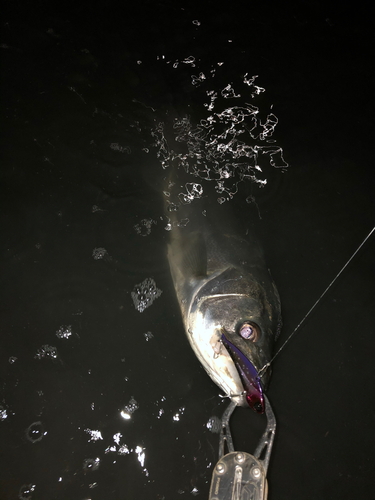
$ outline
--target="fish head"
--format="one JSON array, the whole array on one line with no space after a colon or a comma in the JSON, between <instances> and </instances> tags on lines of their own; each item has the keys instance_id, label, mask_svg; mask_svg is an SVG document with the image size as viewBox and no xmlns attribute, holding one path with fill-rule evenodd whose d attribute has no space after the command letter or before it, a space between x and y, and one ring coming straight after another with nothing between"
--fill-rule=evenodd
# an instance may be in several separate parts
<instances>
[{"instance_id":1,"label":"fish head","mask_svg":"<svg viewBox=\"0 0 375 500\"><path fill-rule=\"evenodd\" d=\"M233 361L240 376L240 378L244 388L244 395L247 403L256 413L264 413L264 403L263 390L258 372L251 360L253 351L246 346L241 350L229 341L223 330L221 336L221 340ZM253 332L257 330L256 326L247 322L242 325L241 329L247 332L251 331ZM246 355L242 352L245 351Z\"/></svg>"},{"instance_id":2,"label":"fish head","mask_svg":"<svg viewBox=\"0 0 375 500\"><path fill-rule=\"evenodd\" d=\"M266 370L263 376L259 377L259 371L270 361L274 337L269 317L262 301L240 294L210 296L205 299L201 311L205 316L206 330L216 331L212 336L221 343L221 350L217 359L218 367L221 362L220 356L225 355L227 365L231 363L235 368L231 367L228 373L237 372L242 385L243 397L239 404L243 406L248 405L257 413L263 413L265 409L263 391L267 389L270 376L270 369Z\"/></svg>"}]
</instances>

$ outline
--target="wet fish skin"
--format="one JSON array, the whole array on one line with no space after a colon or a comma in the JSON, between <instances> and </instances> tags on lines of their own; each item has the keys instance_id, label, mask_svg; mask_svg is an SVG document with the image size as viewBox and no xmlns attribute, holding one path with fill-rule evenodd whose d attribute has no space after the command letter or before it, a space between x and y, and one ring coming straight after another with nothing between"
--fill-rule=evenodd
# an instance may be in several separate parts
<instances>
[{"instance_id":1,"label":"wet fish skin","mask_svg":"<svg viewBox=\"0 0 375 500\"><path fill-rule=\"evenodd\" d=\"M254 234L246 237L237 234L230 222L222 230L222 217L196 217L199 222L180 228L175 220L185 216L188 209L192 214L192 207L180 206L181 212L173 211L174 226L170 233L170 240L168 248L168 259L187 337L197 357L211 378L226 394L242 406L249 405L262 414L264 407L262 391L267 389L270 376L270 369L265 372L260 384L254 375L271 359L273 346L281 326L281 310L279 294L264 260L263 252ZM255 342L241 337L239 330L244 323L259 325L259 339ZM236 349L245 356L240 363L248 359L248 381L244 375L233 354ZM202 200L194 200L196 213L201 214Z\"/></svg>"}]
</instances>

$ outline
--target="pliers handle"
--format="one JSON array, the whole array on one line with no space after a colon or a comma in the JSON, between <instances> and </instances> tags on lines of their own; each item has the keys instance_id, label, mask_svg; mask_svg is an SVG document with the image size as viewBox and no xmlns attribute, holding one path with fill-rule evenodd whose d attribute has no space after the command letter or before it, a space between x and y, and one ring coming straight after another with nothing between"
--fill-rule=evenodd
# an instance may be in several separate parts
<instances>
[{"instance_id":1,"label":"pliers handle","mask_svg":"<svg viewBox=\"0 0 375 500\"><path fill-rule=\"evenodd\" d=\"M276 420L270 404L268 398L264 395L266 407L267 426L253 455L243 452L234 451L234 447L229 425L229 420L237 404L233 400L224 413L222 420L222 427L220 435L219 450L219 460L214 469L211 484L209 500L267 500L268 489L266 477L276 429ZM225 444L229 452L225 454ZM259 459L262 454L265 458Z\"/></svg>"}]
</instances>

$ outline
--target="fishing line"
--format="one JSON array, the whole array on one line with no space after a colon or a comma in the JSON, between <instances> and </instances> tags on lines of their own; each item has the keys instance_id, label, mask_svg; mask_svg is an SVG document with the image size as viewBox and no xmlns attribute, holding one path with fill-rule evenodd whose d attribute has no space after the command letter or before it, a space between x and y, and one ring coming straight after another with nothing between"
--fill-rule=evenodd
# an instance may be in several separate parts
<instances>
[{"instance_id":1,"label":"fishing line","mask_svg":"<svg viewBox=\"0 0 375 500\"><path fill-rule=\"evenodd\" d=\"M370 237L375 230L375 227L374 227L351 256L342 268L316 301L300 322L281 346L276 353L269 362L264 365L258 373L259 378L261 378L266 370L269 368L271 364L284 348L293 336L298 330L317 305L335 282L352 260L358 252Z\"/></svg>"}]
</instances>

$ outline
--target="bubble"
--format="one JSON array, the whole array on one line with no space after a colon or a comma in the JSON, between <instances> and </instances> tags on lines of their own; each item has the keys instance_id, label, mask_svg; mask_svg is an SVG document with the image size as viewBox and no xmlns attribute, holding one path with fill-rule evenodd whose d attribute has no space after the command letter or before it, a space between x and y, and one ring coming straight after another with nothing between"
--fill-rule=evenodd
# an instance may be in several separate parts
<instances>
[{"instance_id":1,"label":"bubble","mask_svg":"<svg viewBox=\"0 0 375 500\"><path fill-rule=\"evenodd\" d=\"M145 460L145 455L144 450L146 449L140 446L137 446L135 450L136 455L137 453L137 458L143 468Z\"/></svg>"},{"instance_id":2,"label":"bubble","mask_svg":"<svg viewBox=\"0 0 375 500\"><path fill-rule=\"evenodd\" d=\"M231 85L232 84L228 84L221 92L222 96L225 98L238 98L242 96L240 94L236 94L234 90Z\"/></svg>"},{"instance_id":3,"label":"bubble","mask_svg":"<svg viewBox=\"0 0 375 500\"><path fill-rule=\"evenodd\" d=\"M190 65L193 67L195 66L195 57L193 56L189 56L183 60L182 63ZM198 22L197 20L196 22ZM194 21L193 22L194 24Z\"/></svg>"},{"instance_id":4,"label":"bubble","mask_svg":"<svg viewBox=\"0 0 375 500\"><path fill-rule=\"evenodd\" d=\"M125 444L124 444L120 446L117 453L122 456L126 455L130 453L130 451L127 445Z\"/></svg>"},{"instance_id":5,"label":"bubble","mask_svg":"<svg viewBox=\"0 0 375 500\"><path fill-rule=\"evenodd\" d=\"M86 472L90 471L94 471L98 469L100 464L100 460L97 456L97 458L88 458L83 461L83 470Z\"/></svg>"},{"instance_id":6,"label":"bubble","mask_svg":"<svg viewBox=\"0 0 375 500\"><path fill-rule=\"evenodd\" d=\"M187 183L186 185L186 189L190 198L192 199L195 198L200 198L203 194L203 188L201 184L195 183Z\"/></svg>"},{"instance_id":7,"label":"bubble","mask_svg":"<svg viewBox=\"0 0 375 500\"><path fill-rule=\"evenodd\" d=\"M113 439L118 446L120 443L120 439L122 438L122 434L120 433L115 433L117 434L113 435Z\"/></svg>"},{"instance_id":8,"label":"bubble","mask_svg":"<svg viewBox=\"0 0 375 500\"><path fill-rule=\"evenodd\" d=\"M105 210L100 208L99 206L95 205L93 205L92 208L92 213L100 212L104 212Z\"/></svg>"},{"instance_id":9,"label":"bubble","mask_svg":"<svg viewBox=\"0 0 375 500\"><path fill-rule=\"evenodd\" d=\"M44 430L42 423L39 421L32 423L26 430L26 437L30 442L35 443L41 441L43 437L47 434Z\"/></svg>"},{"instance_id":10,"label":"bubble","mask_svg":"<svg viewBox=\"0 0 375 500\"><path fill-rule=\"evenodd\" d=\"M134 412L139 409L139 405L137 401L135 400L133 396L132 396L129 402L120 413L123 418L129 420Z\"/></svg>"},{"instance_id":11,"label":"bubble","mask_svg":"<svg viewBox=\"0 0 375 500\"><path fill-rule=\"evenodd\" d=\"M174 203L169 203L167 209L170 212L174 212L178 210L178 205L177 205Z\"/></svg>"},{"instance_id":12,"label":"bubble","mask_svg":"<svg viewBox=\"0 0 375 500\"><path fill-rule=\"evenodd\" d=\"M68 339L72 334L72 326L70 325L68 326L61 326L56 332L56 336L61 339L64 339L62 338Z\"/></svg>"},{"instance_id":13,"label":"bubble","mask_svg":"<svg viewBox=\"0 0 375 500\"><path fill-rule=\"evenodd\" d=\"M220 418L216 416L212 416L214 417L210 417L206 425L207 428L210 432L215 433L220 433L222 425Z\"/></svg>"},{"instance_id":14,"label":"bubble","mask_svg":"<svg viewBox=\"0 0 375 500\"><path fill-rule=\"evenodd\" d=\"M182 407L180 408L179 408L178 412L172 417L173 421L178 421L180 420L180 416L184 414L185 409L186 408Z\"/></svg>"},{"instance_id":15,"label":"bubble","mask_svg":"<svg viewBox=\"0 0 375 500\"><path fill-rule=\"evenodd\" d=\"M131 292L131 296L135 307L139 312L142 312L152 304L156 298L160 297L162 291L156 287L155 281L151 278L146 278L142 283L135 285L133 292Z\"/></svg>"},{"instance_id":16,"label":"bubble","mask_svg":"<svg viewBox=\"0 0 375 500\"><path fill-rule=\"evenodd\" d=\"M36 487L36 485L30 484L26 485L22 485L19 491L18 496L19 500L29 500L32 498L32 494L34 491Z\"/></svg>"},{"instance_id":17,"label":"bubble","mask_svg":"<svg viewBox=\"0 0 375 500\"><path fill-rule=\"evenodd\" d=\"M142 219L140 223L135 225L134 228L137 233L141 236L146 236L150 234L152 228L152 224L157 224L157 222L152 219Z\"/></svg>"},{"instance_id":18,"label":"bubble","mask_svg":"<svg viewBox=\"0 0 375 500\"><path fill-rule=\"evenodd\" d=\"M4 421L8 416L7 413L7 409L2 405L0 405L0 421Z\"/></svg>"},{"instance_id":19,"label":"bubble","mask_svg":"<svg viewBox=\"0 0 375 500\"><path fill-rule=\"evenodd\" d=\"M106 249L104 248L94 248L93 253L92 251L92 256L95 260L99 260L104 258L108 253Z\"/></svg>"},{"instance_id":20,"label":"bubble","mask_svg":"<svg viewBox=\"0 0 375 500\"><path fill-rule=\"evenodd\" d=\"M206 76L201 72L198 76L194 75L191 76L192 82L191 80L192 85L198 86L199 85L206 79Z\"/></svg>"},{"instance_id":21,"label":"bubble","mask_svg":"<svg viewBox=\"0 0 375 500\"><path fill-rule=\"evenodd\" d=\"M115 151L117 151L121 153L125 153L130 154L131 152L131 148L128 146L124 146L126 147L121 146L117 143L111 143L110 146L111 149Z\"/></svg>"},{"instance_id":22,"label":"bubble","mask_svg":"<svg viewBox=\"0 0 375 500\"><path fill-rule=\"evenodd\" d=\"M149 332L144 333L145 340L148 341L152 339L153 337L154 339L154 335L149 331Z\"/></svg>"},{"instance_id":23,"label":"bubble","mask_svg":"<svg viewBox=\"0 0 375 500\"><path fill-rule=\"evenodd\" d=\"M120 445L120 441L122 437L122 433L117 433L113 435L113 439L117 446L118 446L118 451L117 449L116 451L116 446L113 445L106 448L105 452L106 454L110 452L115 452L117 451L118 455L122 455L122 456L130 454L130 452L129 447L125 444Z\"/></svg>"},{"instance_id":24,"label":"bubble","mask_svg":"<svg viewBox=\"0 0 375 500\"><path fill-rule=\"evenodd\" d=\"M10 364L16 363L15 362L18 358L14 356L9 357L9 360L8 360Z\"/></svg>"},{"instance_id":25,"label":"bubble","mask_svg":"<svg viewBox=\"0 0 375 500\"><path fill-rule=\"evenodd\" d=\"M262 187L268 182L262 168L264 163L284 171L288 166L283 157L283 150L272 137L278 122L277 116L268 109L264 110L249 102L256 98L266 90L255 84L257 76L241 75L232 82L225 84L220 88L213 88L213 79L223 63L217 63L217 68L212 69L206 74L201 71L191 76L193 86L203 86L207 101L203 103L204 115L198 123L193 123L189 117L176 118L173 124L174 139L180 144L177 152L169 146L164 130L168 125L159 122L152 135L156 139L155 145L158 149L157 155L163 168L178 168L197 178L217 184L224 196L220 201L229 201L238 191L238 183L248 181ZM195 196L188 189L188 193L180 193L179 200L182 204L189 204ZM197 66L200 62L194 61Z\"/></svg>"},{"instance_id":26,"label":"bubble","mask_svg":"<svg viewBox=\"0 0 375 500\"><path fill-rule=\"evenodd\" d=\"M39 360L44 358L51 359L56 359L58 358L58 354L57 349L56 347L45 344L40 348L38 349L36 354L34 357L35 359L39 359Z\"/></svg>"},{"instance_id":27,"label":"bubble","mask_svg":"<svg viewBox=\"0 0 375 500\"><path fill-rule=\"evenodd\" d=\"M103 438L101 432L98 430L92 430L87 428L85 431L86 433L90 434L91 438L90 436L89 442L94 442L99 440L103 440Z\"/></svg>"}]
</instances>

